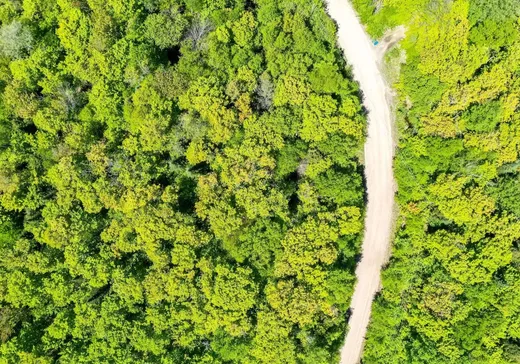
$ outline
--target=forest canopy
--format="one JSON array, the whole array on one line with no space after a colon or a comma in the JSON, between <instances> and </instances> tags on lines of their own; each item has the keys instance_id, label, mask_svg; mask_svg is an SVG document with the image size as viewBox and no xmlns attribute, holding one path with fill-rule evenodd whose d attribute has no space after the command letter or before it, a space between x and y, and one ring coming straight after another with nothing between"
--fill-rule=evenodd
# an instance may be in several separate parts
<instances>
[{"instance_id":1,"label":"forest canopy","mask_svg":"<svg viewBox=\"0 0 520 364\"><path fill-rule=\"evenodd\" d=\"M356 7L375 39L397 25L406 25L407 35L400 48L394 49L388 57L388 64L399 67L396 86L398 93L397 117L399 142L395 164L395 173L399 189L397 195L399 214L392 257L383 275L383 289L375 303L363 358L363 363L469 363L520 363L520 165L519 161L520 145L520 2L516 0L399 0L384 0L375 4L370 0L354 0Z\"/></svg>"},{"instance_id":2,"label":"forest canopy","mask_svg":"<svg viewBox=\"0 0 520 364\"><path fill-rule=\"evenodd\" d=\"M343 340L362 227L364 196L360 158L366 129L358 90L335 44L335 28L320 0L27 0L1 2L0 16L0 363L332 363ZM484 211L491 209L483 196ZM515 205L504 197L503 206Z\"/></svg>"}]
</instances>

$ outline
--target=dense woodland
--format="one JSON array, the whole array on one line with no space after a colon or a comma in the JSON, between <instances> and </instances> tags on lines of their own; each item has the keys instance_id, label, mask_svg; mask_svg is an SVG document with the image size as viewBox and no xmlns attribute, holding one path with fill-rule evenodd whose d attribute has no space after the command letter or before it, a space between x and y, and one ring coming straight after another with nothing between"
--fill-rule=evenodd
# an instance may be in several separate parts
<instances>
[{"instance_id":1,"label":"dense woodland","mask_svg":"<svg viewBox=\"0 0 520 364\"><path fill-rule=\"evenodd\" d=\"M370 32L377 38L387 29L403 23L407 28L407 36L400 49L394 49L389 56L389 64L401 64L399 80L395 86L398 92L397 119L399 140L395 168L399 191L397 195L399 210L392 258L384 274L382 292L376 301L364 356L364 363L458 363L520 363L520 159L520 35L519 28L520 2L516 0L382 0L374 6L372 0L355 0L356 5Z\"/></svg>"},{"instance_id":2,"label":"dense woodland","mask_svg":"<svg viewBox=\"0 0 520 364\"><path fill-rule=\"evenodd\" d=\"M0 7L0 363L333 363L343 340L358 251L365 199L360 159L365 131L365 118L359 100L359 92L335 44L335 24L327 17L321 0L5 0ZM513 220L515 205L498 183L480 184L470 191L482 198L482 210L491 212L496 198L504 209L501 215L484 214L505 226L494 240L505 253L490 269L510 263L510 240L518 231L504 225ZM504 121L497 132L484 134L491 152L477 155L486 159L499 154L514 129ZM514 266L500 272L504 285L514 279ZM500 177L514 190L514 173L501 173ZM508 162L517 157L510 145L501 160ZM474 184L469 178L452 180L445 176L445 183ZM474 171L493 171L491 158L487 169L476 165ZM499 100L489 107L499 110ZM516 307L504 304L512 314ZM510 81L498 83L502 90Z\"/></svg>"}]
</instances>

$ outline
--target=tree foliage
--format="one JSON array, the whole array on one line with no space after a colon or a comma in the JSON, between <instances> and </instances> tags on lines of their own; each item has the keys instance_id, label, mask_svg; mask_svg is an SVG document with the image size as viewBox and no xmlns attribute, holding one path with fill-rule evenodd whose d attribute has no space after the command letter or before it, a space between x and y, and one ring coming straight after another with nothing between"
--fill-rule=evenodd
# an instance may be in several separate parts
<instances>
[{"instance_id":1,"label":"tree foliage","mask_svg":"<svg viewBox=\"0 0 520 364\"><path fill-rule=\"evenodd\" d=\"M518 167L520 139L519 97L520 88L518 52L520 48L518 13L520 3L516 0L498 1L477 0L465 1L404 1L384 0L378 9L369 1L355 1L373 34L377 36L390 27L400 24L407 25L407 36L402 45L406 55L396 87L399 93L397 119L400 137L395 169L399 189L398 194L399 214L392 258L383 276L383 290L376 300L364 354L364 363L518 363L520 308L518 296L520 272L518 242L520 238Z\"/></svg>"},{"instance_id":2,"label":"tree foliage","mask_svg":"<svg viewBox=\"0 0 520 364\"><path fill-rule=\"evenodd\" d=\"M345 319L354 280L354 266L362 230L363 190L360 161L365 125L356 87L335 45L335 26L327 16L321 1L258 0L253 1L143 0L27 0L3 2L0 6L0 320L0 363L328 363L336 361L346 325Z\"/></svg>"}]
</instances>

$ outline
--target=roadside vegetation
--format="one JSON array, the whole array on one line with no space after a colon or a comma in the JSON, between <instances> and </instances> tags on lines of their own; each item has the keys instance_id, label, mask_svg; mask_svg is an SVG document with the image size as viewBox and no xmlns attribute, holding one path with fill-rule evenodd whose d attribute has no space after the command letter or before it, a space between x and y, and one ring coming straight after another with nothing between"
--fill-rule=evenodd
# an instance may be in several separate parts
<instances>
[{"instance_id":1,"label":"roadside vegetation","mask_svg":"<svg viewBox=\"0 0 520 364\"><path fill-rule=\"evenodd\" d=\"M347 311L354 280L355 259L361 240L364 195L360 158L366 125L356 84L352 82L336 44L335 29L320 0L207 0L13 0L0 6L0 363L332 363L344 338Z\"/></svg>"},{"instance_id":2,"label":"roadside vegetation","mask_svg":"<svg viewBox=\"0 0 520 364\"><path fill-rule=\"evenodd\" d=\"M395 87L398 93L397 116L399 142L395 163L395 172L399 189L397 196L399 211L392 257L383 275L383 290L376 300L364 353L364 363L520 363L520 161L520 117L518 112L520 99L520 35L519 28L520 2L516 0L433 1L429 0L380 1L354 0L355 5L376 40L388 29L403 24L407 29L407 38L401 43L407 57Z\"/></svg>"}]
</instances>

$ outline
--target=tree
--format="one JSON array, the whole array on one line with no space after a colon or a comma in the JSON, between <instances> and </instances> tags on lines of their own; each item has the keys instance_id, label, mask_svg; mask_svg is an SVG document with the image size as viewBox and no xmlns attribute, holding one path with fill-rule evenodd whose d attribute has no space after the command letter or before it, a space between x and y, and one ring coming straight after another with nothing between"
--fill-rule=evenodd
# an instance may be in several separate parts
<instances>
[{"instance_id":1,"label":"tree","mask_svg":"<svg viewBox=\"0 0 520 364\"><path fill-rule=\"evenodd\" d=\"M0 29L0 52L5 56L14 59L20 58L26 55L33 47L33 37L30 30L23 26L21 22L15 20L9 24L3 25Z\"/></svg>"},{"instance_id":2,"label":"tree","mask_svg":"<svg viewBox=\"0 0 520 364\"><path fill-rule=\"evenodd\" d=\"M363 361L369 363L397 363L406 362L437 363L510 362L515 356L516 324L519 306L510 299L517 287L512 283L519 269L515 259L518 231L516 210L513 206L518 170L516 165L518 136L516 132L518 121L510 111L517 108L518 78L515 56L519 45L517 1L462 1L451 3L440 1L384 1L379 8L370 1L358 0L353 3L359 7L370 31L376 36L399 24L407 26L407 38L400 45L407 55L407 63L401 65L401 75L396 87L398 94L397 119L400 139L395 168L398 190L399 213L392 257L383 274L383 290L376 300L367 338Z\"/></svg>"},{"instance_id":3,"label":"tree","mask_svg":"<svg viewBox=\"0 0 520 364\"><path fill-rule=\"evenodd\" d=\"M355 83L350 79L334 45L335 28L319 1L262 0L256 3L213 1L26 0L0 4L0 169L0 363L98 363L329 363L337 359L336 346L344 331L346 311L355 280L352 269L359 246L363 200L360 161L365 122ZM337 195L335 183L351 184Z\"/></svg>"},{"instance_id":4,"label":"tree","mask_svg":"<svg viewBox=\"0 0 520 364\"><path fill-rule=\"evenodd\" d=\"M184 18L177 8L173 7L173 8L163 10L159 13L150 14L145 21L144 26L146 30L146 34L159 48L164 49L170 48L178 44L182 37L185 29L189 22Z\"/></svg>"}]
</instances>

